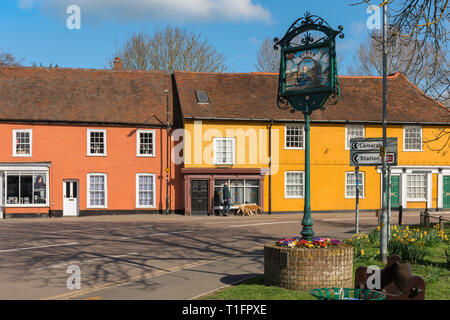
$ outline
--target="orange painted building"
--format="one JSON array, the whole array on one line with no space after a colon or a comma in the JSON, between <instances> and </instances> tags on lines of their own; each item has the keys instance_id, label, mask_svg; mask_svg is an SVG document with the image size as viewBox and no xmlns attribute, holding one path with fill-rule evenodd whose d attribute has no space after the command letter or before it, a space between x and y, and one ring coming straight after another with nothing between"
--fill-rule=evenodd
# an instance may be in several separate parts
<instances>
[{"instance_id":1,"label":"orange painted building","mask_svg":"<svg viewBox=\"0 0 450 320\"><path fill-rule=\"evenodd\" d=\"M116 70L49 69L40 68L6 67L0 69L0 208L3 217L36 216L79 216L97 214L152 213L181 210L183 201L177 198L176 181L178 167L174 166L167 151L167 120L169 121L169 135L177 121L173 114L171 76L161 72L136 72Z\"/></svg>"}]
</instances>

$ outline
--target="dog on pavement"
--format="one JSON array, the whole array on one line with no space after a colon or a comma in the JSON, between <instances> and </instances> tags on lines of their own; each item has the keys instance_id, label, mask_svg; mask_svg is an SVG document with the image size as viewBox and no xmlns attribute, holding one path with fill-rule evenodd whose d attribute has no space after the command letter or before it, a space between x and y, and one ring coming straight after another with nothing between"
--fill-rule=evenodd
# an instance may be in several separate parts
<instances>
[{"instance_id":1,"label":"dog on pavement","mask_svg":"<svg viewBox=\"0 0 450 320\"><path fill-rule=\"evenodd\" d=\"M259 207L258 205L253 203L254 204L243 204L239 205L238 210L236 214L247 215L258 215L259 213Z\"/></svg>"}]
</instances>

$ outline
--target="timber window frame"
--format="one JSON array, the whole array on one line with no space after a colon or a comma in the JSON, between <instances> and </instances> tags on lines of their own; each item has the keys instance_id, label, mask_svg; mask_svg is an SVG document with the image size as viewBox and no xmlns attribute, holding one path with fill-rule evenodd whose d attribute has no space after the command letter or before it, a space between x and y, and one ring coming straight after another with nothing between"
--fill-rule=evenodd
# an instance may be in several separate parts
<instances>
[{"instance_id":1,"label":"timber window frame","mask_svg":"<svg viewBox=\"0 0 450 320\"><path fill-rule=\"evenodd\" d=\"M150 130L138 129L136 135L136 156L139 157L156 157L155 153L156 147L155 149L156 134L155 130Z\"/></svg>"},{"instance_id":2,"label":"timber window frame","mask_svg":"<svg viewBox=\"0 0 450 320\"><path fill-rule=\"evenodd\" d=\"M285 171L284 182L284 194L286 199L304 199L305 195L305 171Z\"/></svg>"},{"instance_id":3,"label":"timber window frame","mask_svg":"<svg viewBox=\"0 0 450 320\"><path fill-rule=\"evenodd\" d=\"M213 161L215 165L235 165L236 149L236 139L233 137L218 137L213 139L214 157Z\"/></svg>"},{"instance_id":4,"label":"timber window frame","mask_svg":"<svg viewBox=\"0 0 450 320\"><path fill-rule=\"evenodd\" d=\"M356 197L356 176L355 171L349 171L345 173L345 198L348 199L355 199ZM363 171L359 171L359 198L365 198L365 174Z\"/></svg>"},{"instance_id":5,"label":"timber window frame","mask_svg":"<svg viewBox=\"0 0 450 320\"><path fill-rule=\"evenodd\" d=\"M413 151L419 152L423 151L423 131L422 126L404 126L403 129L403 151L410 152L415 152Z\"/></svg>"},{"instance_id":6,"label":"timber window frame","mask_svg":"<svg viewBox=\"0 0 450 320\"><path fill-rule=\"evenodd\" d=\"M106 129L87 129L87 156L107 156L107 133Z\"/></svg>"},{"instance_id":7,"label":"timber window frame","mask_svg":"<svg viewBox=\"0 0 450 320\"><path fill-rule=\"evenodd\" d=\"M13 157L32 157L32 129L13 129Z\"/></svg>"},{"instance_id":8,"label":"timber window frame","mask_svg":"<svg viewBox=\"0 0 450 320\"><path fill-rule=\"evenodd\" d=\"M428 195L428 178L426 172L414 172L412 173L407 173L406 178L406 202L426 202Z\"/></svg>"},{"instance_id":9,"label":"timber window frame","mask_svg":"<svg viewBox=\"0 0 450 320\"><path fill-rule=\"evenodd\" d=\"M108 208L108 198L107 177L107 173L87 173L87 208ZM103 199L103 204L101 203Z\"/></svg>"},{"instance_id":10,"label":"timber window frame","mask_svg":"<svg viewBox=\"0 0 450 320\"><path fill-rule=\"evenodd\" d=\"M285 138L284 149L293 150L304 150L305 142L304 125L302 124L285 124Z\"/></svg>"},{"instance_id":11,"label":"timber window frame","mask_svg":"<svg viewBox=\"0 0 450 320\"><path fill-rule=\"evenodd\" d=\"M151 173L136 173L136 208L156 208L156 175ZM146 178L150 178L150 180L146 180Z\"/></svg>"},{"instance_id":12,"label":"timber window frame","mask_svg":"<svg viewBox=\"0 0 450 320\"><path fill-rule=\"evenodd\" d=\"M360 125L350 124L345 126L345 150L350 150L350 142L352 138L365 138L365 125Z\"/></svg>"}]
</instances>

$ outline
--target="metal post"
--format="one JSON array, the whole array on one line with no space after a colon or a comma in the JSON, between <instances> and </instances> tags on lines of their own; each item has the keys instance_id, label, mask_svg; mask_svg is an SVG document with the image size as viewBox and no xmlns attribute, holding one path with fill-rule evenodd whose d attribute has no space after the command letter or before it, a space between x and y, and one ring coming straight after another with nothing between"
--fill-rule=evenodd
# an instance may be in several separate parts
<instances>
[{"instance_id":1,"label":"metal post","mask_svg":"<svg viewBox=\"0 0 450 320\"><path fill-rule=\"evenodd\" d=\"M402 225L402 206L400 205L399 209L398 224L398 225Z\"/></svg>"},{"instance_id":2,"label":"metal post","mask_svg":"<svg viewBox=\"0 0 450 320\"><path fill-rule=\"evenodd\" d=\"M272 213L272 141L271 143L272 137L272 133L273 119L271 119L270 127L269 132L269 215L273 214Z\"/></svg>"},{"instance_id":3,"label":"metal post","mask_svg":"<svg viewBox=\"0 0 450 320\"><path fill-rule=\"evenodd\" d=\"M387 214L387 230L388 238L387 236L388 242L391 238L390 222L391 220L391 170L390 166L387 166L388 177L387 178L387 191L388 189L387 196L387 205L388 209Z\"/></svg>"},{"instance_id":4,"label":"metal post","mask_svg":"<svg viewBox=\"0 0 450 320\"><path fill-rule=\"evenodd\" d=\"M356 185L356 206L355 223L355 233L358 234L359 232L359 166L357 166L355 167Z\"/></svg>"},{"instance_id":5,"label":"metal post","mask_svg":"<svg viewBox=\"0 0 450 320\"><path fill-rule=\"evenodd\" d=\"M302 222L303 228L301 234L303 239L310 241L312 241L314 234L312 227L313 223L311 215L310 196L310 115L309 111L304 113L305 121L305 174L305 191L304 214Z\"/></svg>"},{"instance_id":6,"label":"metal post","mask_svg":"<svg viewBox=\"0 0 450 320\"><path fill-rule=\"evenodd\" d=\"M387 261L387 219L386 214L387 200L386 193L387 189L386 176L386 161L385 154L382 158L382 206L380 232L380 258L381 262L386 263ZM383 147L386 151L386 130L387 88L387 66L386 43L386 6L386 2L383 6L383 29L382 33L383 37L382 39L383 63L383 95L382 99L383 105Z\"/></svg>"},{"instance_id":7,"label":"metal post","mask_svg":"<svg viewBox=\"0 0 450 320\"><path fill-rule=\"evenodd\" d=\"M428 211L425 211L424 214L424 223L425 227L429 227L430 225L430 215Z\"/></svg>"}]
</instances>

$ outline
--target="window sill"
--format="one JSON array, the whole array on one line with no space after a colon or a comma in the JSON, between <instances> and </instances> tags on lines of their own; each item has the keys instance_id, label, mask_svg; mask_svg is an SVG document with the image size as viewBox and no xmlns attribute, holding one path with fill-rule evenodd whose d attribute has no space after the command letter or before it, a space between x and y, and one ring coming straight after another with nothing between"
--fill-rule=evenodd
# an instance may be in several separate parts
<instances>
[{"instance_id":1,"label":"window sill","mask_svg":"<svg viewBox=\"0 0 450 320\"><path fill-rule=\"evenodd\" d=\"M90 157L105 157L108 155L104 154L88 154L85 156Z\"/></svg>"},{"instance_id":2,"label":"window sill","mask_svg":"<svg viewBox=\"0 0 450 320\"><path fill-rule=\"evenodd\" d=\"M5 208L41 208L50 207L50 205L48 204L6 204L2 206Z\"/></svg>"},{"instance_id":3,"label":"window sill","mask_svg":"<svg viewBox=\"0 0 450 320\"><path fill-rule=\"evenodd\" d=\"M13 157L32 157L32 155L30 154L14 154Z\"/></svg>"},{"instance_id":4,"label":"window sill","mask_svg":"<svg viewBox=\"0 0 450 320\"><path fill-rule=\"evenodd\" d=\"M148 154L141 155L143 154L137 154L136 157L149 158L155 158L156 156L155 154L151 155L151 154L146 155Z\"/></svg>"}]
</instances>

